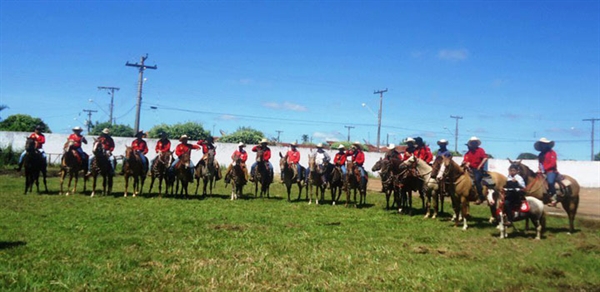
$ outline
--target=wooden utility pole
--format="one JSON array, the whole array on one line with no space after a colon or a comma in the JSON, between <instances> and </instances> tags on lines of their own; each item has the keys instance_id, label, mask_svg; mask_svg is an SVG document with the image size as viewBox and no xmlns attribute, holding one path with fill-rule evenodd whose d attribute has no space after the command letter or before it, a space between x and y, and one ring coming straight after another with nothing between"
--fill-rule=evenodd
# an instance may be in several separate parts
<instances>
[{"instance_id":1,"label":"wooden utility pole","mask_svg":"<svg viewBox=\"0 0 600 292\"><path fill-rule=\"evenodd\" d=\"M352 128L356 128L353 126L343 126L348 129L348 132L347 141L350 142L350 131Z\"/></svg>"},{"instance_id":2,"label":"wooden utility pole","mask_svg":"<svg viewBox=\"0 0 600 292\"><path fill-rule=\"evenodd\" d=\"M116 122L114 120L113 122L113 117L114 99L114 92L120 90L120 88L116 87L112 87L98 86L98 90L109 90L111 95L110 112L109 122L111 126Z\"/></svg>"},{"instance_id":3,"label":"wooden utility pole","mask_svg":"<svg viewBox=\"0 0 600 292\"><path fill-rule=\"evenodd\" d=\"M378 122L377 141L377 151L380 152L381 152L380 145L380 138L381 128L382 108L382 103L383 93L387 92L388 91L387 87L385 90L382 90L374 91L374 94L379 94L380 96L380 100L378 116Z\"/></svg>"},{"instance_id":4,"label":"wooden utility pole","mask_svg":"<svg viewBox=\"0 0 600 292\"><path fill-rule=\"evenodd\" d=\"M455 140L454 144L455 148L455 153L459 151L457 149L458 141L457 143L458 139L458 121L459 119L463 119L463 117L459 116L449 116L452 118L456 120L455 131L454 136L455 134Z\"/></svg>"},{"instance_id":5,"label":"wooden utility pole","mask_svg":"<svg viewBox=\"0 0 600 292\"><path fill-rule=\"evenodd\" d=\"M87 112L88 115L87 126L88 129L87 130L88 136L91 131L91 127L92 123L91 118L92 120L92 113L97 112L97 110L93 110L85 109L82 111Z\"/></svg>"},{"instance_id":6,"label":"wooden utility pole","mask_svg":"<svg viewBox=\"0 0 600 292\"><path fill-rule=\"evenodd\" d=\"M277 138L277 142L280 143L280 134L284 131L278 130L275 131L278 133Z\"/></svg>"},{"instance_id":7,"label":"wooden utility pole","mask_svg":"<svg viewBox=\"0 0 600 292\"><path fill-rule=\"evenodd\" d=\"M144 64L145 60L149 57L147 53L146 56L142 56L140 61L141 65L137 63L133 64L126 62L126 66L136 67L139 68L138 92L137 97L136 116L134 128L134 133L137 133L139 130L140 116L140 112L142 100L143 73L145 69L157 69L157 66L148 66Z\"/></svg>"},{"instance_id":8,"label":"wooden utility pole","mask_svg":"<svg viewBox=\"0 0 600 292\"><path fill-rule=\"evenodd\" d=\"M591 118L589 119L583 119L583 121L589 121L592 123L591 140L591 161L594 161L594 137L595 121L600 121L600 119L596 118Z\"/></svg>"}]
</instances>

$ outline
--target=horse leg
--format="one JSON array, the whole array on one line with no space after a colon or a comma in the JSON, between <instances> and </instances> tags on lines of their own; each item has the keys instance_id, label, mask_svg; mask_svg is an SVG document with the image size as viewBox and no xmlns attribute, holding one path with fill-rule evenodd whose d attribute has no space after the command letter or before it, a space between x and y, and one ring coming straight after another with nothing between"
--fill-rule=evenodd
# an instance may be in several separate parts
<instances>
[{"instance_id":1,"label":"horse leg","mask_svg":"<svg viewBox=\"0 0 600 292\"><path fill-rule=\"evenodd\" d=\"M129 180L129 176L127 172L126 171L124 179L125 181L125 186L124 197L127 197L128 195L128 190Z\"/></svg>"},{"instance_id":2,"label":"horse leg","mask_svg":"<svg viewBox=\"0 0 600 292\"><path fill-rule=\"evenodd\" d=\"M468 212L468 199L464 197L462 197L461 200L461 211L463 222L463 230L467 230L468 228L467 218Z\"/></svg>"},{"instance_id":3,"label":"horse leg","mask_svg":"<svg viewBox=\"0 0 600 292\"><path fill-rule=\"evenodd\" d=\"M136 197L139 187L139 179L137 175L133 175L133 197Z\"/></svg>"},{"instance_id":4,"label":"horse leg","mask_svg":"<svg viewBox=\"0 0 600 292\"><path fill-rule=\"evenodd\" d=\"M91 196L92 198L95 194L97 179L97 174L94 174L93 176L92 191ZM69 184L70 186L70 183Z\"/></svg>"}]
</instances>

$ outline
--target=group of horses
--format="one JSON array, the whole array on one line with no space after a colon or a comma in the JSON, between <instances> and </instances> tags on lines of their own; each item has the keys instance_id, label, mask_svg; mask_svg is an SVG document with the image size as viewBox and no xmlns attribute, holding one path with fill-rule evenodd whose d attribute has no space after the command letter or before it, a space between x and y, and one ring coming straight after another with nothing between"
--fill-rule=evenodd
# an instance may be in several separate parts
<instances>
[{"instance_id":1,"label":"group of horses","mask_svg":"<svg viewBox=\"0 0 600 292\"><path fill-rule=\"evenodd\" d=\"M478 196L473 178L468 168L458 164L451 157L437 156L431 166L424 161L413 156L404 161L397 159L381 159L373 166L372 171L379 171L386 198L386 209L390 208L389 199L393 197L392 209L395 205L400 213L407 209L410 214L412 210L412 192L418 192L422 201L425 212L425 218L437 218L439 205L443 211L444 196L450 196L454 213L452 220L457 227L461 220L465 231L468 227L469 209L469 203L477 200ZM518 172L524 179L527 187L521 191L524 195L523 208L519 205L514 209L507 212L514 212L514 221L523 220L531 221L536 227L536 239L540 239L546 223L544 208L544 204L550 202L547 193L547 183L543 175L535 172L520 161L510 161L511 165L517 166ZM486 176L482 182L483 191L486 195L491 214L490 222L498 222L502 237L506 237L504 201L503 199L507 191L514 191L506 188L507 177L498 172L488 171ZM580 186L576 180L570 176L561 174L556 183L562 206L567 214L569 221L569 232L574 232L574 222L578 207Z\"/></svg>"}]
</instances>

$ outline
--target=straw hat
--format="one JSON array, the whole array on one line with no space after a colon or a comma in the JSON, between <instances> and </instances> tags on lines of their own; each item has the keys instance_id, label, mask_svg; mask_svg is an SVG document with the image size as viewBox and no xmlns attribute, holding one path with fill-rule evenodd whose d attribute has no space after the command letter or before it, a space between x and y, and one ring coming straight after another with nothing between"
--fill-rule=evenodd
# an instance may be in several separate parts
<instances>
[{"instance_id":1,"label":"straw hat","mask_svg":"<svg viewBox=\"0 0 600 292\"><path fill-rule=\"evenodd\" d=\"M110 129L106 128L105 127L102 131L103 134L109 134L110 133Z\"/></svg>"},{"instance_id":2,"label":"straw hat","mask_svg":"<svg viewBox=\"0 0 600 292\"><path fill-rule=\"evenodd\" d=\"M263 138L260 142L260 144L268 144L268 140L265 138Z\"/></svg>"},{"instance_id":3,"label":"straw hat","mask_svg":"<svg viewBox=\"0 0 600 292\"><path fill-rule=\"evenodd\" d=\"M345 149L345 146L342 144L338 144L340 145L336 148L341 149Z\"/></svg>"},{"instance_id":4,"label":"straw hat","mask_svg":"<svg viewBox=\"0 0 600 292\"><path fill-rule=\"evenodd\" d=\"M416 141L411 137L407 137L405 141L407 144L410 143L415 143Z\"/></svg>"},{"instance_id":5,"label":"straw hat","mask_svg":"<svg viewBox=\"0 0 600 292\"><path fill-rule=\"evenodd\" d=\"M555 144L555 142L551 140L547 140L549 139L542 137L544 138L542 138L536 142L535 142L534 146L535 150L540 151L543 149L541 148L542 144L549 145L550 148L553 148Z\"/></svg>"},{"instance_id":6,"label":"straw hat","mask_svg":"<svg viewBox=\"0 0 600 292\"><path fill-rule=\"evenodd\" d=\"M292 142L290 145L290 146L295 147L296 147L298 146L297 142Z\"/></svg>"},{"instance_id":7,"label":"straw hat","mask_svg":"<svg viewBox=\"0 0 600 292\"><path fill-rule=\"evenodd\" d=\"M475 136L473 136L468 140L467 145L468 146L474 144L476 144L476 146L480 146L481 144L481 143L480 139Z\"/></svg>"},{"instance_id":8,"label":"straw hat","mask_svg":"<svg viewBox=\"0 0 600 292\"><path fill-rule=\"evenodd\" d=\"M246 144L242 142L239 142L238 145L238 147L246 147Z\"/></svg>"},{"instance_id":9,"label":"straw hat","mask_svg":"<svg viewBox=\"0 0 600 292\"><path fill-rule=\"evenodd\" d=\"M81 127L77 126L72 129L74 131L83 131L83 129Z\"/></svg>"},{"instance_id":10,"label":"straw hat","mask_svg":"<svg viewBox=\"0 0 600 292\"><path fill-rule=\"evenodd\" d=\"M392 143L388 145L387 148L389 150L395 149L396 147L396 145Z\"/></svg>"},{"instance_id":11,"label":"straw hat","mask_svg":"<svg viewBox=\"0 0 600 292\"><path fill-rule=\"evenodd\" d=\"M319 143L315 146L318 148L323 148L323 144L321 143Z\"/></svg>"},{"instance_id":12,"label":"straw hat","mask_svg":"<svg viewBox=\"0 0 600 292\"><path fill-rule=\"evenodd\" d=\"M187 140L190 138L185 134L183 135L179 138L179 141L186 140Z\"/></svg>"},{"instance_id":13,"label":"straw hat","mask_svg":"<svg viewBox=\"0 0 600 292\"><path fill-rule=\"evenodd\" d=\"M442 145L448 145L448 141L444 139L439 139L441 140L437 141L437 144L441 146Z\"/></svg>"}]
</instances>

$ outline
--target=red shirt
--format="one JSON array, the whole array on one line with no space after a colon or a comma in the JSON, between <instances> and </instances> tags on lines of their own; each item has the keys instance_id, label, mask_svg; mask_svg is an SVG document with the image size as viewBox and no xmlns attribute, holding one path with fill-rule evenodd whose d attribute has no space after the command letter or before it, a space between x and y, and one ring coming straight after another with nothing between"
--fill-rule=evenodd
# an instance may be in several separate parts
<instances>
[{"instance_id":1,"label":"red shirt","mask_svg":"<svg viewBox=\"0 0 600 292\"><path fill-rule=\"evenodd\" d=\"M205 154L209 152L207 151L210 149L215 149L214 145L208 143L204 140L200 140L196 143L202 147L202 151L204 155ZM216 149L215 151L215 156L216 154Z\"/></svg>"},{"instance_id":2,"label":"red shirt","mask_svg":"<svg viewBox=\"0 0 600 292\"><path fill-rule=\"evenodd\" d=\"M433 157L431 151L428 146L424 145L423 147L419 147L415 150L414 155L418 158L425 161L425 162L429 163L432 161Z\"/></svg>"},{"instance_id":3,"label":"red shirt","mask_svg":"<svg viewBox=\"0 0 600 292\"><path fill-rule=\"evenodd\" d=\"M479 167L483 160L487 158L487 156L485 152L482 148L478 147L473 151L469 150L464 156L463 161L463 163L469 163L470 167L475 169Z\"/></svg>"},{"instance_id":4,"label":"red shirt","mask_svg":"<svg viewBox=\"0 0 600 292\"><path fill-rule=\"evenodd\" d=\"M141 139L137 139L133 141L131 146L133 150L141 151L144 155L148 153L148 147L146 141L145 141Z\"/></svg>"},{"instance_id":5,"label":"red shirt","mask_svg":"<svg viewBox=\"0 0 600 292\"><path fill-rule=\"evenodd\" d=\"M545 153L541 153L538 157L539 162L541 167L544 172L550 172L557 171L557 155L555 151L551 149Z\"/></svg>"},{"instance_id":6,"label":"red shirt","mask_svg":"<svg viewBox=\"0 0 600 292\"><path fill-rule=\"evenodd\" d=\"M176 147L175 152L175 153L178 157L187 152L191 151L191 149L200 149L200 146L192 144L187 144L181 143Z\"/></svg>"},{"instance_id":7,"label":"red shirt","mask_svg":"<svg viewBox=\"0 0 600 292\"><path fill-rule=\"evenodd\" d=\"M412 156L414 155L414 153L406 152L405 151L403 155L404 156L400 155L402 161L406 161L408 159Z\"/></svg>"},{"instance_id":8,"label":"red shirt","mask_svg":"<svg viewBox=\"0 0 600 292\"><path fill-rule=\"evenodd\" d=\"M271 153L270 148L266 147L267 148L263 150L263 161L268 162L271 157ZM255 145L252 149L253 152L257 152L260 146L258 144L256 147Z\"/></svg>"},{"instance_id":9,"label":"red shirt","mask_svg":"<svg viewBox=\"0 0 600 292\"><path fill-rule=\"evenodd\" d=\"M336 166L340 166L345 164L346 162L346 153L339 153L339 152L334 156L334 160L333 161Z\"/></svg>"},{"instance_id":10,"label":"red shirt","mask_svg":"<svg viewBox=\"0 0 600 292\"><path fill-rule=\"evenodd\" d=\"M104 150L113 151L115 147L114 140L109 136L100 136L98 139L99 143L101 144Z\"/></svg>"},{"instance_id":11,"label":"red shirt","mask_svg":"<svg viewBox=\"0 0 600 292\"><path fill-rule=\"evenodd\" d=\"M296 150L289 150L287 153L287 157L288 163L292 164L293 163L299 163L300 157L300 152Z\"/></svg>"},{"instance_id":12,"label":"red shirt","mask_svg":"<svg viewBox=\"0 0 600 292\"><path fill-rule=\"evenodd\" d=\"M45 143L45 137L42 133L38 134L34 132L28 137L35 140L35 143L36 149L41 149L43 144Z\"/></svg>"},{"instance_id":13,"label":"red shirt","mask_svg":"<svg viewBox=\"0 0 600 292\"><path fill-rule=\"evenodd\" d=\"M361 166L364 164L365 160L364 152L360 150L356 150L358 151L351 152L353 157L353 162L358 165Z\"/></svg>"},{"instance_id":14,"label":"red shirt","mask_svg":"<svg viewBox=\"0 0 600 292\"><path fill-rule=\"evenodd\" d=\"M78 135L74 133L68 137L68 141L72 141L73 143L73 147L76 148L81 148L82 144L82 142L84 138L82 135Z\"/></svg>"},{"instance_id":15,"label":"red shirt","mask_svg":"<svg viewBox=\"0 0 600 292\"><path fill-rule=\"evenodd\" d=\"M248 153L244 150L236 150L232 155L232 160L234 160L236 156L238 157L245 163L248 157Z\"/></svg>"},{"instance_id":16,"label":"red shirt","mask_svg":"<svg viewBox=\"0 0 600 292\"><path fill-rule=\"evenodd\" d=\"M157 143L155 149L156 153L165 152L166 152L170 151L170 147L171 145L170 141L168 139L164 139L167 141L159 140Z\"/></svg>"}]
</instances>

